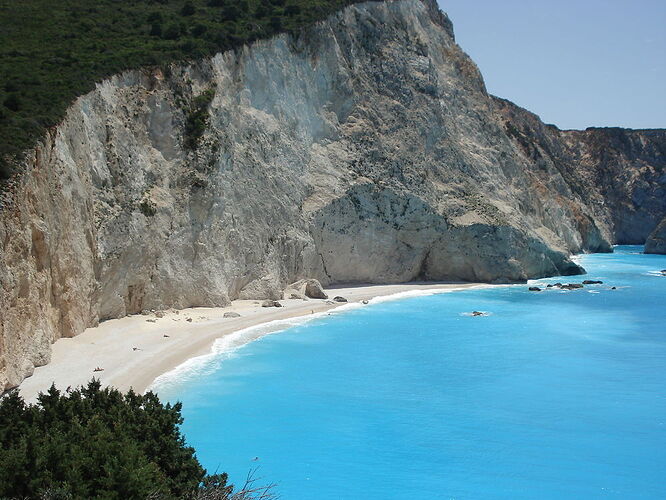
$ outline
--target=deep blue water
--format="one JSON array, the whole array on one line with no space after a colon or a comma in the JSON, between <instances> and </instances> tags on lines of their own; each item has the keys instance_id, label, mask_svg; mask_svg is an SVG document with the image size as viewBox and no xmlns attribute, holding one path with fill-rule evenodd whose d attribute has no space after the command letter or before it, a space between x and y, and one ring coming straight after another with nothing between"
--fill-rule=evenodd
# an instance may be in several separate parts
<instances>
[{"instance_id":1,"label":"deep blue water","mask_svg":"<svg viewBox=\"0 0 666 500\"><path fill-rule=\"evenodd\" d=\"M583 278L538 280L542 283L601 278L606 284L569 292L554 290L536 293L519 286L463 291L383 302L318 319L260 339L233 352L220 354L175 383L157 386L162 397L183 401L184 433L208 471L226 471L237 484L256 465L265 482L277 482L282 499L579 498L666 499L666 278L654 272L666 268L666 256L640 255L641 247L617 247L615 253L585 256L581 259L589 274ZM474 310L489 311L488 317L471 317L460 314Z\"/></svg>"}]
</instances>

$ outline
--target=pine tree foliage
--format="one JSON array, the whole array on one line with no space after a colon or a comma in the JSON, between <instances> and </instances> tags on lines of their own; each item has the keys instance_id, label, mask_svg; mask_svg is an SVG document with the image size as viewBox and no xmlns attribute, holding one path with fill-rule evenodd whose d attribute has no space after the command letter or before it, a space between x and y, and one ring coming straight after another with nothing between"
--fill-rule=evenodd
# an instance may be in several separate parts
<instances>
[{"instance_id":1,"label":"pine tree foliage","mask_svg":"<svg viewBox=\"0 0 666 500\"><path fill-rule=\"evenodd\" d=\"M187 446L179 428L182 421L180 404L163 404L151 391L142 396L131 391L124 394L115 389L102 388L99 381L93 380L87 386L63 393L54 387L39 395L37 404L26 404L16 391L5 395L0 401L0 498L84 498L88 499L171 498L206 498L227 499L234 498L226 474L208 475L196 458L193 448Z\"/></svg>"}]
</instances>

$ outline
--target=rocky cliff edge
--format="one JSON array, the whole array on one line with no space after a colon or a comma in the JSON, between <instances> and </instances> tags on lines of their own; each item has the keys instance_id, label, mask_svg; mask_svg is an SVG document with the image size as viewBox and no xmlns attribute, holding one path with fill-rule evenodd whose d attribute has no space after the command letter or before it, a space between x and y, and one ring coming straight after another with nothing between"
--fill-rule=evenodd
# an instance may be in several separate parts
<instances>
[{"instance_id":1,"label":"rocky cliff edge","mask_svg":"<svg viewBox=\"0 0 666 500\"><path fill-rule=\"evenodd\" d=\"M37 366L48 362L52 341L77 334L103 320L152 309L223 305L236 298L279 298L286 283L313 277L325 284L344 282L401 282L415 279L508 282L536 277L583 272L568 256L579 251L610 251L612 243L644 240L664 215L664 131L601 131L565 132L543 124L535 115L488 95L477 67L455 43L450 21L431 1L403 0L354 5L296 36L284 35L186 66L123 73L99 84L96 90L78 99L58 126L30 153L24 174L4 197L0 225L0 389L14 387Z\"/></svg>"}]
</instances>

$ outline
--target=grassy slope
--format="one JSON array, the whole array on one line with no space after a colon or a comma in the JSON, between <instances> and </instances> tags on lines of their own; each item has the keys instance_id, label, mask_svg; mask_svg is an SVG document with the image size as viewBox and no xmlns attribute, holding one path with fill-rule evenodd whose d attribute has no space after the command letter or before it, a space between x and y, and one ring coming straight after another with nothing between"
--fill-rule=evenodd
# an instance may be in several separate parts
<instances>
[{"instance_id":1,"label":"grassy slope","mask_svg":"<svg viewBox=\"0 0 666 500\"><path fill-rule=\"evenodd\" d=\"M55 125L62 119L67 108L75 98L93 89L95 82L123 70L203 57L284 31L293 31L318 20L357 0L36 0L0 0L0 182L16 172L19 155L34 144L48 127Z\"/></svg>"}]
</instances>

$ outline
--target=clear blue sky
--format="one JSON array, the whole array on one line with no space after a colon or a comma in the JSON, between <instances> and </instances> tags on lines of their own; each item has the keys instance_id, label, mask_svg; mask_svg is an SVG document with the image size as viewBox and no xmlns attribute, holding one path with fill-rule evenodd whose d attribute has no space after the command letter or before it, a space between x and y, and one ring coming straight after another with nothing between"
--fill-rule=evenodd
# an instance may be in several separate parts
<instances>
[{"instance_id":1,"label":"clear blue sky","mask_svg":"<svg viewBox=\"0 0 666 500\"><path fill-rule=\"evenodd\" d=\"M666 128L666 0L438 0L440 6L453 21L457 42L478 64L490 93L506 98L536 113L547 123L553 123L564 129L592 126L618 126L634 128Z\"/></svg>"}]
</instances>

